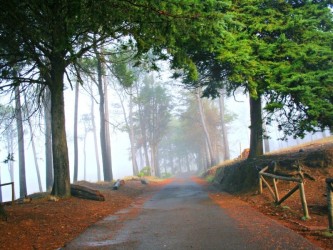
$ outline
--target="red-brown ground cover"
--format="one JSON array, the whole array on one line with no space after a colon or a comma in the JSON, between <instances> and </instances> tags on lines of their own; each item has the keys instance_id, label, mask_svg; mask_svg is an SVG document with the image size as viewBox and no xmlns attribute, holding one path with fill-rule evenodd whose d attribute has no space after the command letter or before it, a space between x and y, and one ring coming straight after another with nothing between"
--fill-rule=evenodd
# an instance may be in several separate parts
<instances>
[{"instance_id":1,"label":"red-brown ground cover","mask_svg":"<svg viewBox=\"0 0 333 250\"><path fill-rule=\"evenodd\" d=\"M118 190L112 190L112 185L109 183L101 183L97 184L82 182L80 184L100 191L106 197L104 202L81 199L73 197L56 201L49 201L47 197L44 198L34 199L29 203L10 205L6 205L5 208L8 215L8 220L3 222L0 218L0 249L56 249L63 246L84 231L88 226L109 215L129 206L135 200L142 199L146 199L151 195L153 191L157 190L167 182L158 181L160 182L150 181L148 185L143 185L137 179L132 181L126 181L124 185Z\"/></svg>"}]
</instances>

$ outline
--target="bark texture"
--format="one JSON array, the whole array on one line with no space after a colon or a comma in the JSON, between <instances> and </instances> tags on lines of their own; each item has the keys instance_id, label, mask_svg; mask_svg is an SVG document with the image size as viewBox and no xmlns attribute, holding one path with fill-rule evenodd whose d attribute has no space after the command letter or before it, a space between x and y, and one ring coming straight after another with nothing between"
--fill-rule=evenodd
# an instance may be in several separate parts
<instances>
[{"instance_id":1,"label":"bark texture","mask_svg":"<svg viewBox=\"0 0 333 250\"><path fill-rule=\"evenodd\" d=\"M259 95L258 98L256 98L250 97L250 117L251 123L250 130L251 128L250 139L250 147L249 158L252 159L257 157L263 155L263 138L262 117L262 112L261 99Z\"/></svg>"}]
</instances>

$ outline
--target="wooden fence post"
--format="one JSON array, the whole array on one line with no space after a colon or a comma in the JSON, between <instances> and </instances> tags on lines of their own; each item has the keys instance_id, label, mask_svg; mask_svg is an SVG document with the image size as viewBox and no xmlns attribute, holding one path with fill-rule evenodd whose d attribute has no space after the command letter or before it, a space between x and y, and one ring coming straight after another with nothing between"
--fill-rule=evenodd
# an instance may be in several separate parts
<instances>
[{"instance_id":1,"label":"wooden fence post","mask_svg":"<svg viewBox=\"0 0 333 250\"><path fill-rule=\"evenodd\" d=\"M12 185L12 205L14 205L15 196L14 183L13 181L11 185Z\"/></svg>"},{"instance_id":2,"label":"wooden fence post","mask_svg":"<svg viewBox=\"0 0 333 250\"><path fill-rule=\"evenodd\" d=\"M333 230L333 186L332 188L333 179L329 178L326 179L327 193L328 211L329 229L329 230Z\"/></svg>"},{"instance_id":3,"label":"wooden fence post","mask_svg":"<svg viewBox=\"0 0 333 250\"><path fill-rule=\"evenodd\" d=\"M273 178L273 183L275 198L275 202L276 204L279 200L279 195L277 187L277 179L275 178ZM277 164L275 161L271 163L273 164L272 168L273 166L273 173L275 176L277 168Z\"/></svg>"},{"instance_id":4,"label":"wooden fence post","mask_svg":"<svg viewBox=\"0 0 333 250\"><path fill-rule=\"evenodd\" d=\"M300 185L299 186L301 199L302 204L304 213L304 219L310 219L311 217L309 215L307 204L304 188L304 183L302 182L298 184Z\"/></svg>"},{"instance_id":5,"label":"wooden fence post","mask_svg":"<svg viewBox=\"0 0 333 250\"><path fill-rule=\"evenodd\" d=\"M1 188L2 186L11 185L12 191L11 189L12 195L12 205L14 205L15 196L14 183L15 182L8 182L10 183L6 183L0 184L0 190L1 192Z\"/></svg>"}]
</instances>

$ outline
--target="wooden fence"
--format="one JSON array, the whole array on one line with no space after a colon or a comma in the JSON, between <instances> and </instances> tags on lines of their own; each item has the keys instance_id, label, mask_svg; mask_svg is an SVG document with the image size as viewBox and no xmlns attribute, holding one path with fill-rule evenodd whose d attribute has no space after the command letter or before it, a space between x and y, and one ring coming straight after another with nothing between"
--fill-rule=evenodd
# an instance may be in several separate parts
<instances>
[{"instance_id":1,"label":"wooden fence","mask_svg":"<svg viewBox=\"0 0 333 250\"><path fill-rule=\"evenodd\" d=\"M2 186L11 185L12 197L12 204L14 204L15 197L14 182L10 182L8 183L0 184L0 189Z\"/></svg>"},{"instance_id":2,"label":"wooden fence","mask_svg":"<svg viewBox=\"0 0 333 250\"><path fill-rule=\"evenodd\" d=\"M272 162L271 166L267 166L260 171L259 174L259 182L260 194L264 193L263 192L263 184L265 184L273 197L274 200L277 205L279 205L287 199L295 192L300 189L300 196L302 204L304 215L304 219L310 219L306 199L304 187L304 178L300 164L297 161L298 173L299 178L292 177L280 176L275 174L277 166L276 162ZM279 194L277 186L277 181L280 180L292 182L296 182L297 183L295 187L291 190L283 197L280 200L279 195ZM273 185L273 189L271 186L265 178L266 177L272 178ZM272 173L267 173L266 171L270 169Z\"/></svg>"},{"instance_id":3,"label":"wooden fence","mask_svg":"<svg viewBox=\"0 0 333 250\"><path fill-rule=\"evenodd\" d=\"M329 229L329 230L333 230L333 188L332 183L333 185L333 180L332 178L328 178L326 179L327 193L328 211Z\"/></svg>"}]
</instances>

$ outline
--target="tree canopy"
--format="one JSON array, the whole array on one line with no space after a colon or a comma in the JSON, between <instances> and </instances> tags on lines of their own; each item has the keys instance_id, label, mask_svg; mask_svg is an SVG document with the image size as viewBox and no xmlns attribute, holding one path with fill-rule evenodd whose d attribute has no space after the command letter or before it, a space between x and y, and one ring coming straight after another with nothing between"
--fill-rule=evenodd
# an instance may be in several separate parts
<instances>
[{"instance_id":1,"label":"tree canopy","mask_svg":"<svg viewBox=\"0 0 333 250\"><path fill-rule=\"evenodd\" d=\"M68 75L69 65L75 72L78 61L83 57L90 57L103 48L119 46L123 49L133 49L136 54L136 65L141 64L143 55L152 54L152 65L155 69L154 59L170 59L174 68L183 68L191 85L205 87L203 95L216 97L223 86L231 93L240 87L246 91L259 108L261 96L266 98L266 110L272 114L277 114L280 129L286 133L301 136L307 131L333 126L333 96L332 92L333 70L332 64L333 52L333 19L330 0L295 1L287 0L249 0L239 1L199 0L177 1L129 0L103 0L99 1L85 0L15 0L9 1L1 0L0 19L0 92L11 90L22 84L24 92L37 84L38 97L42 97L44 88L49 88L51 95L52 139L54 178L53 194L61 196L70 196L68 151L66 139L63 90L66 86L65 78L69 79ZM261 116L256 119L260 126L262 121ZM122 81L131 83L131 79L121 79Z\"/></svg>"},{"instance_id":2,"label":"tree canopy","mask_svg":"<svg viewBox=\"0 0 333 250\"><path fill-rule=\"evenodd\" d=\"M247 0L243 1L230 1L221 14L215 16L219 21L209 30L215 34L205 33L210 38L205 40L201 38L199 45L192 41L186 46L188 58L195 66L193 70L186 70L187 84L204 87L203 95L214 97L219 96L219 89L225 87L231 95L238 87L244 90L255 100L265 96L265 109L269 115L268 123L275 119L279 124L278 128L283 131L285 135L293 135L297 137L302 137L306 131L314 131L328 127L332 128L333 118L332 87L333 73L332 60L333 56L332 43L333 36L332 29L333 21L330 1L294 1ZM254 120L261 120L260 116Z\"/></svg>"},{"instance_id":3,"label":"tree canopy","mask_svg":"<svg viewBox=\"0 0 333 250\"><path fill-rule=\"evenodd\" d=\"M54 184L52 193L61 196L70 196L70 190L68 152L66 139L63 90L65 86L64 78L66 74L67 66L76 63L78 59L89 55L93 48L99 48L103 46L112 46L113 43L122 39L128 44L136 48L139 55L150 50L161 57L165 56L162 50L168 44L173 44L174 30L185 29L198 19L198 9L202 7L200 1L188 1L184 3L180 1L172 2L144 0L132 1L105 0L101 1L81 0L62 0L46 1L14 0L12 1L1 1L0 20L0 70L1 74L0 91L25 83L28 88L32 84L39 84L50 89L51 95L52 139L54 175ZM204 7L215 1L209 1Z\"/></svg>"}]
</instances>

